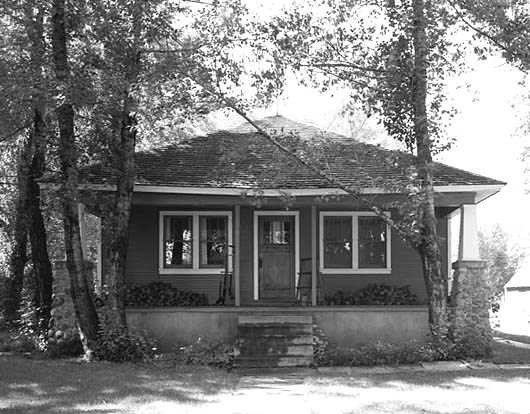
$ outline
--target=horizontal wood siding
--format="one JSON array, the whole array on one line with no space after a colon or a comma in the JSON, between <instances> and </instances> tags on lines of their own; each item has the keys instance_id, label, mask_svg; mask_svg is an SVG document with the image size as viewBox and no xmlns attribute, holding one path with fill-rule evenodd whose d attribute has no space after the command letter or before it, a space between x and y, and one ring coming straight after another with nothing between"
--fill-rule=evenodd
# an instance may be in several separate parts
<instances>
[{"instance_id":1,"label":"horizontal wood siding","mask_svg":"<svg viewBox=\"0 0 530 414\"><path fill-rule=\"evenodd\" d=\"M220 274L200 275L180 274L158 275L159 237L159 210L177 209L174 207L137 206L132 207L129 246L126 270L126 282L128 287L158 281L168 282L178 288L207 294L210 303L214 303L218 296ZM379 282L397 286L410 285L413 291L421 297L426 297L420 259L417 253L400 239L395 232L392 232L392 274L360 274L336 275L322 274L322 280L325 296L331 296L339 290L347 293L366 286L371 283ZM253 297L253 218L254 206L241 206L240 243L240 279L241 305L255 305ZM303 206L297 209L300 213L300 258L311 258L311 206ZM438 230L442 241L443 271L448 272L447 251L447 219L439 219ZM179 206L178 210L191 209L198 210L197 206ZM206 209L211 210L220 209L233 210L218 205ZM321 211L330 211L328 209L322 208Z\"/></svg>"},{"instance_id":2,"label":"horizontal wood siding","mask_svg":"<svg viewBox=\"0 0 530 414\"><path fill-rule=\"evenodd\" d=\"M240 244L240 281L241 303L243 305L248 305L253 303L253 288L254 290L253 278L253 208L246 206L242 206L240 210L241 221L240 226Z\"/></svg>"},{"instance_id":3,"label":"horizontal wood siding","mask_svg":"<svg viewBox=\"0 0 530 414\"><path fill-rule=\"evenodd\" d=\"M214 304L218 297L219 285L221 278L221 268L218 274L167 274L159 275L158 269L159 247L159 208L147 206L134 206L131 213L130 235L126 271L126 283L128 287L145 284L156 281L167 282L180 289L202 293L206 293L210 304ZM171 208L165 208L162 210L171 210ZM224 208L224 212L230 209Z\"/></svg>"},{"instance_id":4,"label":"horizontal wood siding","mask_svg":"<svg viewBox=\"0 0 530 414\"><path fill-rule=\"evenodd\" d=\"M406 243L393 231L391 235L391 260L392 270L391 274L322 274L322 282L325 296L330 296L340 290L345 293L349 293L373 283L383 283L395 286L402 286L409 285L413 293L417 294L421 299L425 300L426 296L426 292L420 257L418 253ZM447 262L447 218L438 219L437 231L441 240L442 262L442 271L447 274L448 263Z\"/></svg>"}]
</instances>

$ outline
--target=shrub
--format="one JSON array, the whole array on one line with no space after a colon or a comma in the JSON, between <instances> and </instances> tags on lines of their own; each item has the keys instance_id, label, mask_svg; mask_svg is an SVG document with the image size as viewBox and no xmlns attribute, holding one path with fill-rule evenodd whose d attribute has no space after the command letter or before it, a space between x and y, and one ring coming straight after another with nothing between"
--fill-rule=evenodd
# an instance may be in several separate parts
<instances>
[{"instance_id":1,"label":"shrub","mask_svg":"<svg viewBox=\"0 0 530 414\"><path fill-rule=\"evenodd\" d=\"M98 338L94 347L94 356L98 359L104 361L117 362L136 361L151 360L157 353L156 341L142 332L116 325L111 319L107 310L104 308L99 310L100 322L100 326Z\"/></svg>"},{"instance_id":2,"label":"shrub","mask_svg":"<svg viewBox=\"0 0 530 414\"><path fill-rule=\"evenodd\" d=\"M387 285L383 283L370 284L366 287L355 291L349 294L345 294L340 290L332 296L326 298L326 305L417 305L422 303L418 297L410 289L410 285L399 287Z\"/></svg>"},{"instance_id":3,"label":"shrub","mask_svg":"<svg viewBox=\"0 0 530 414\"><path fill-rule=\"evenodd\" d=\"M345 348L343 347L330 347L325 358L326 364L337 366L363 366L386 365L411 364L439 360L446 360L451 359L454 354L441 346L441 344L435 344L431 342L424 343L416 341L410 341L400 344L396 344L381 342L358 347Z\"/></svg>"},{"instance_id":4,"label":"shrub","mask_svg":"<svg viewBox=\"0 0 530 414\"><path fill-rule=\"evenodd\" d=\"M199 337L194 343L179 348L178 353L182 354L186 363L190 364L207 365L230 370L233 366L234 354L234 344L220 343L211 343Z\"/></svg>"},{"instance_id":5,"label":"shrub","mask_svg":"<svg viewBox=\"0 0 530 414\"><path fill-rule=\"evenodd\" d=\"M134 287L127 290L126 295L126 305L131 306L208 306L208 299L206 294L181 290L174 287L169 283L161 282L153 282L148 284Z\"/></svg>"},{"instance_id":6,"label":"shrub","mask_svg":"<svg viewBox=\"0 0 530 414\"><path fill-rule=\"evenodd\" d=\"M314 324L313 327L313 356L315 365L320 366L326 364L328 355L329 347L329 341L327 337L322 330L318 326Z\"/></svg>"}]
</instances>

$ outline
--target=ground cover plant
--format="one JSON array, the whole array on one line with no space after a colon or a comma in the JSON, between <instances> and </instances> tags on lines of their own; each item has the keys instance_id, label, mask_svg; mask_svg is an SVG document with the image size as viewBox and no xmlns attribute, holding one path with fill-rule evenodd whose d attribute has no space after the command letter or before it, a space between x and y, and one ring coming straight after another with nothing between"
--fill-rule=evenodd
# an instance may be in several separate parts
<instances>
[{"instance_id":1,"label":"ground cover plant","mask_svg":"<svg viewBox=\"0 0 530 414\"><path fill-rule=\"evenodd\" d=\"M201 293L181 290L174 287L169 283L161 282L154 282L137 286L127 289L125 302L127 306L208 306L208 299L206 295Z\"/></svg>"},{"instance_id":2,"label":"ground cover plant","mask_svg":"<svg viewBox=\"0 0 530 414\"><path fill-rule=\"evenodd\" d=\"M331 306L336 305L415 305L424 304L417 295L413 293L408 285L400 287L388 285L383 283L373 283L364 288L359 289L350 293L346 293L339 291L331 296L326 297L326 304Z\"/></svg>"}]
</instances>

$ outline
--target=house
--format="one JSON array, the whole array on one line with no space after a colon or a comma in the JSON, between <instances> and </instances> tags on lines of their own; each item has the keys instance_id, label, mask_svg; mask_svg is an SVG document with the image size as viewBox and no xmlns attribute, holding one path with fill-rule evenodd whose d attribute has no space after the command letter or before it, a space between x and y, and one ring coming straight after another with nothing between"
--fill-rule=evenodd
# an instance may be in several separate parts
<instances>
[{"instance_id":1,"label":"house","mask_svg":"<svg viewBox=\"0 0 530 414\"><path fill-rule=\"evenodd\" d=\"M426 295L419 256L388 225L361 202L329 184L326 180L295 159L282 153L248 125L231 131L222 131L186 140L178 144L136 154L137 174L132 205L126 279L128 287L162 281L182 290L206 294L209 304L215 304L220 295L227 270L232 276L230 289L234 300L225 299L223 306L169 307L129 307L128 323L151 332L165 347L192 341L199 336L214 341L230 341L246 332L264 332L276 323L288 330L306 332L305 325L317 324L334 343L360 344L382 340L392 342L424 338L428 330L426 305L378 306L328 306L322 299L342 292L346 294L376 283L397 287L408 286L417 303L424 302ZM276 116L261 120L262 127L289 135L293 133L301 140L321 143L317 152L307 155L316 159L343 183L357 189L392 216L396 215L393 203L404 196L397 189L408 174L412 156L386 150ZM476 216L476 205L499 191L505 183L441 164L435 164L436 211L443 252L443 272L450 273L450 217L460 211L461 217L460 261L479 261ZM113 189L112 177L94 167L85 176L81 188L105 192Z\"/></svg>"},{"instance_id":2,"label":"house","mask_svg":"<svg viewBox=\"0 0 530 414\"><path fill-rule=\"evenodd\" d=\"M504 332L512 334L530 336L530 260L525 259L517 271L504 287L504 294L503 299L500 305L500 325L499 329Z\"/></svg>"}]
</instances>

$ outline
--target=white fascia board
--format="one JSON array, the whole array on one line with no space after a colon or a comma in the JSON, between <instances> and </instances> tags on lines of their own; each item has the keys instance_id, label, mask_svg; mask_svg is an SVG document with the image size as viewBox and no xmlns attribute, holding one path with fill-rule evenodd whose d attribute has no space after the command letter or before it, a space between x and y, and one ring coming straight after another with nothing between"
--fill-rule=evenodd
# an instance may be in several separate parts
<instances>
[{"instance_id":1,"label":"white fascia board","mask_svg":"<svg viewBox=\"0 0 530 414\"><path fill-rule=\"evenodd\" d=\"M297 189L268 189L256 190L236 188L196 187L164 186L142 185L134 185L134 192L141 193L155 193L178 194L201 195L247 196L278 197L283 195L298 196L339 196L349 195L343 190L335 188ZM493 185L458 185L434 186L434 191L438 193L455 193L464 192L476 194L476 203L480 202L494 194L500 191L504 184L495 184ZM79 189L86 190L112 191L116 191L116 186L112 184L79 184ZM392 194L382 188L369 187L359 190L363 194ZM41 188L51 188L60 187L57 184L41 184Z\"/></svg>"}]
</instances>

